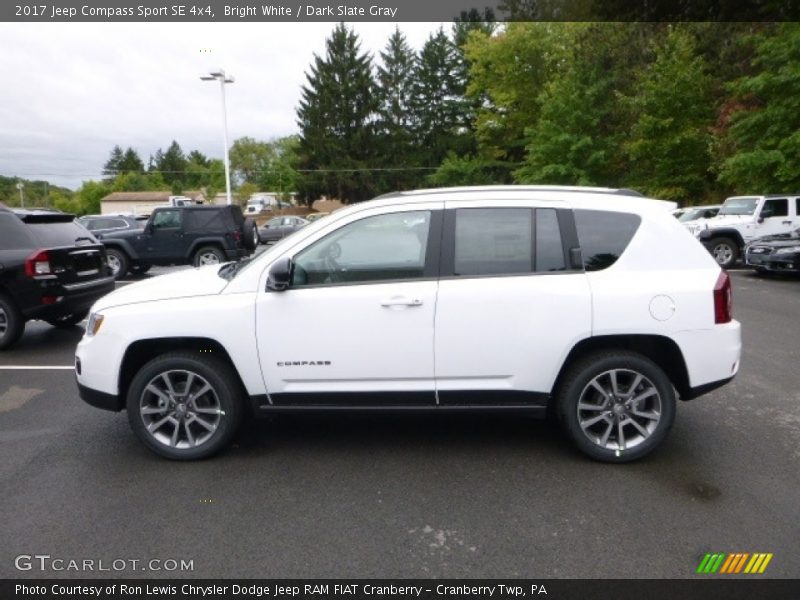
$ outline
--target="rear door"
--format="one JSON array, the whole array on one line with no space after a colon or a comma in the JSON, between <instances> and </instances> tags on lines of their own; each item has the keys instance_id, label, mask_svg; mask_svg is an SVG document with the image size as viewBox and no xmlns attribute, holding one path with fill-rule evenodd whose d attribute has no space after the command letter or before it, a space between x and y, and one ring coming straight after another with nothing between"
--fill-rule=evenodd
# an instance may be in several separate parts
<instances>
[{"instance_id":1,"label":"rear door","mask_svg":"<svg viewBox=\"0 0 800 600\"><path fill-rule=\"evenodd\" d=\"M483 405L529 403L541 405L551 390L558 369L574 342L591 333L591 294L583 266L571 266L570 249L578 246L572 212L555 204L510 201L506 204L477 208L474 202L446 202L442 247L442 275L440 279L436 315L435 357L437 390L440 404Z\"/></svg>"}]
</instances>

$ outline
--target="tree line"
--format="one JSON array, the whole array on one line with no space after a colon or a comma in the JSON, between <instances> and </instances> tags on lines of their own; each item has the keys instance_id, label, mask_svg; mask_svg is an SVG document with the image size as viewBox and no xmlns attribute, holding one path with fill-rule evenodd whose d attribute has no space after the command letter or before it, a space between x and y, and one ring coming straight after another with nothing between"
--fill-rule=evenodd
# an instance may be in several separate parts
<instances>
[{"instance_id":1,"label":"tree line","mask_svg":"<svg viewBox=\"0 0 800 600\"><path fill-rule=\"evenodd\" d=\"M360 50L357 34L341 23L327 39L325 56L314 56L298 108L300 193L309 200L323 194L354 202L391 190L428 186L513 183L591 185L634 188L654 196L692 204L716 200L732 193L796 191L800 186L800 26L796 23L560 23L516 22L503 25L465 20L432 34L417 54L397 29L377 59Z\"/></svg>"}]
</instances>

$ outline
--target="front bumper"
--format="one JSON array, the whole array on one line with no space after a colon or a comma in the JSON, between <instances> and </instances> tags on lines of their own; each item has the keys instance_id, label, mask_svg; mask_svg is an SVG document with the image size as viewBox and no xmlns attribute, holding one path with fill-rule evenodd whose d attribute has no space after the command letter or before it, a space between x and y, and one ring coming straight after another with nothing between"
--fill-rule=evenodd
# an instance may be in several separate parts
<instances>
[{"instance_id":1,"label":"front bumper","mask_svg":"<svg viewBox=\"0 0 800 600\"><path fill-rule=\"evenodd\" d=\"M77 382L80 397L88 404L94 407L106 410L118 412L124 408L124 404L121 397L96 390L83 385Z\"/></svg>"},{"instance_id":2,"label":"front bumper","mask_svg":"<svg viewBox=\"0 0 800 600\"><path fill-rule=\"evenodd\" d=\"M776 272L800 272L800 253L784 254L780 255L772 254L755 254L748 251L745 260L746 264L751 267Z\"/></svg>"}]
</instances>

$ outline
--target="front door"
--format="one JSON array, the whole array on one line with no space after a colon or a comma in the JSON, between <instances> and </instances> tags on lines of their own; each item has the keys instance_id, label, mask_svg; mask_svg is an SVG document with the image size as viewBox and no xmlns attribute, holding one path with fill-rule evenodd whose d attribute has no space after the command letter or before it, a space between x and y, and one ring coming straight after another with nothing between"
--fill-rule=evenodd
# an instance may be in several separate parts
<instances>
[{"instance_id":1,"label":"front door","mask_svg":"<svg viewBox=\"0 0 800 600\"><path fill-rule=\"evenodd\" d=\"M156 211L152 222L152 233L141 236L145 242L146 250L143 257L154 262L161 262L168 261L185 253L182 220L183 211L179 209Z\"/></svg>"},{"instance_id":2,"label":"front door","mask_svg":"<svg viewBox=\"0 0 800 600\"><path fill-rule=\"evenodd\" d=\"M423 209L411 207L387 214L376 210L350 217L347 223L324 230L300 250L290 250L294 271L291 287L283 292L266 291L263 277L257 305L256 325L258 349L270 401L276 405L383 405L434 404L434 321L437 291L438 247L441 212L426 204Z\"/></svg>"}]
</instances>

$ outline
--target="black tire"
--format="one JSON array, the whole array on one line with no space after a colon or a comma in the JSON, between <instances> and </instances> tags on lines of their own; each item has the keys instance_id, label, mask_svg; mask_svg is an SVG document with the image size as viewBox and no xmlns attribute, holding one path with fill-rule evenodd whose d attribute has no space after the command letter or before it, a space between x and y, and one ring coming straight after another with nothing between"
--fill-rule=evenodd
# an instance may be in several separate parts
<instances>
[{"instance_id":1,"label":"black tire","mask_svg":"<svg viewBox=\"0 0 800 600\"><path fill-rule=\"evenodd\" d=\"M83 310L53 319L47 319L46 322L55 327L64 329L73 327L85 319L88 314L89 310Z\"/></svg>"},{"instance_id":2,"label":"black tire","mask_svg":"<svg viewBox=\"0 0 800 600\"><path fill-rule=\"evenodd\" d=\"M0 294L0 351L7 349L17 342L24 332L25 324L25 319L14 303L6 296Z\"/></svg>"},{"instance_id":3,"label":"black tire","mask_svg":"<svg viewBox=\"0 0 800 600\"><path fill-rule=\"evenodd\" d=\"M563 378L556 396L556 408L559 419L566 433L582 452L594 459L606 462L621 463L637 460L652 452L666 437L674 421L676 406L675 394L672 384L662 369L649 359L634 352L610 350L589 355L569 367ZM613 389L612 376L616 382L617 395L610 393L605 396L593 386L593 382L609 392ZM639 401L631 402L639 396Z\"/></svg>"},{"instance_id":4,"label":"black tire","mask_svg":"<svg viewBox=\"0 0 800 600\"><path fill-rule=\"evenodd\" d=\"M246 250L251 253L254 252L259 242L258 231L255 222L249 218L245 218L242 231L243 237L243 244Z\"/></svg>"},{"instance_id":5,"label":"black tire","mask_svg":"<svg viewBox=\"0 0 800 600\"><path fill-rule=\"evenodd\" d=\"M133 274L140 275L147 273L151 269L152 265L145 263L139 263L130 266L130 270Z\"/></svg>"},{"instance_id":6,"label":"black tire","mask_svg":"<svg viewBox=\"0 0 800 600\"><path fill-rule=\"evenodd\" d=\"M198 249L193 256L193 265L196 267L212 264L219 264L225 262L225 256L221 249L215 246L205 246ZM212 262L212 256L215 257Z\"/></svg>"},{"instance_id":7,"label":"black tire","mask_svg":"<svg viewBox=\"0 0 800 600\"><path fill-rule=\"evenodd\" d=\"M739 246L736 241L728 237L717 237L710 240L707 244L708 249L720 267L727 270L733 267L738 259L740 253Z\"/></svg>"},{"instance_id":8,"label":"black tire","mask_svg":"<svg viewBox=\"0 0 800 600\"><path fill-rule=\"evenodd\" d=\"M129 270L130 260L125 252L116 248L106 248L107 255L112 274L116 280L120 280L126 276Z\"/></svg>"},{"instance_id":9,"label":"black tire","mask_svg":"<svg viewBox=\"0 0 800 600\"><path fill-rule=\"evenodd\" d=\"M133 431L148 449L163 457L175 460L195 460L210 457L227 446L238 429L243 414L241 385L229 365L215 358L191 352L174 352L159 356L144 365L134 377L128 390L126 401L129 423ZM169 378L176 393L174 403L170 404L149 390L154 385L162 387L162 395L167 388L164 375ZM207 383L210 389L193 400L184 403L187 383L194 392ZM201 420L207 424L202 427L197 423ZM214 431L208 429L209 424L214 425ZM189 384L189 372L194 377ZM153 426L163 421L163 426ZM221 412L212 414L213 409ZM142 410L151 412L144 415Z\"/></svg>"}]
</instances>

